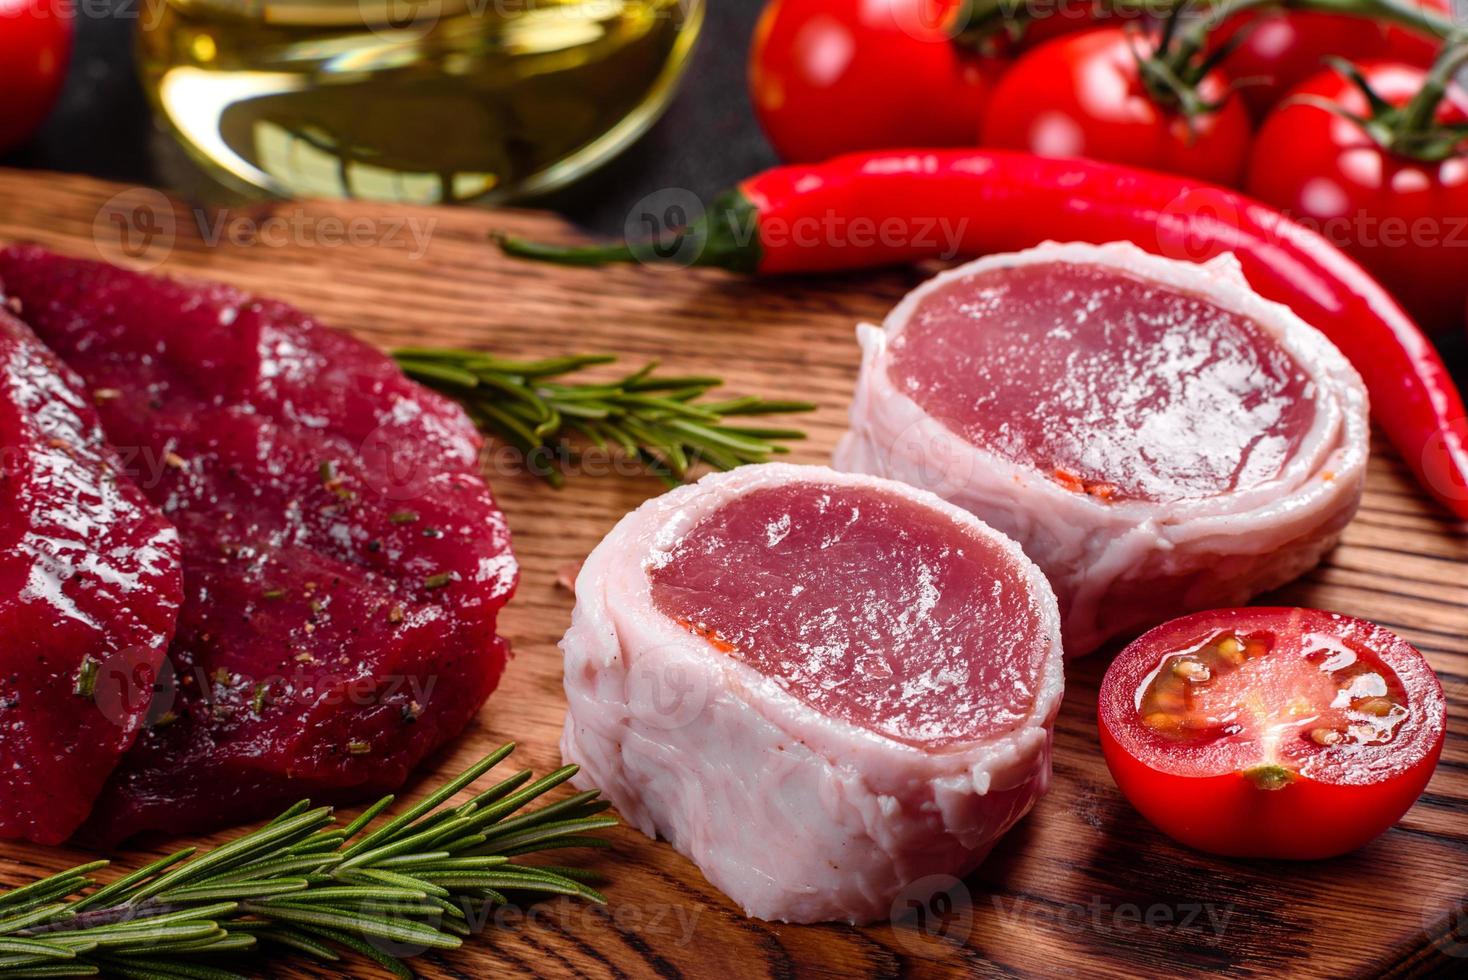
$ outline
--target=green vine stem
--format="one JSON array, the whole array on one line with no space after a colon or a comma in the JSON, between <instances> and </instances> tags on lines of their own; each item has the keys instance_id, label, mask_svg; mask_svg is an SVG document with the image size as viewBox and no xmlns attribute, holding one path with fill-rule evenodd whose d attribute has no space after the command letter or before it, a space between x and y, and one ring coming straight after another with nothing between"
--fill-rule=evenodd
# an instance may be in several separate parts
<instances>
[{"instance_id":1,"label":"green vine stem","mask_svg":"<svg viewBox=\"0 0 1468 980\"><path fill-rule=\"evenodd\" d=\"M1279 9L1341 14L1396 23L1425 34L1450 39L1463 34L1463 28L1436 11L1419 7L1407 0L1110 0L1108 6L1111 11L1133 17L1150 15L1161 19L1178 10L1192 9L1215 15L1219 20L1251 9ZM969 43L973 37L1011 30L1014 24L1024 20L1029 6L1016 0L970 0L965 25L960 35L960 43Z\"/></svg>"}]
</instances>

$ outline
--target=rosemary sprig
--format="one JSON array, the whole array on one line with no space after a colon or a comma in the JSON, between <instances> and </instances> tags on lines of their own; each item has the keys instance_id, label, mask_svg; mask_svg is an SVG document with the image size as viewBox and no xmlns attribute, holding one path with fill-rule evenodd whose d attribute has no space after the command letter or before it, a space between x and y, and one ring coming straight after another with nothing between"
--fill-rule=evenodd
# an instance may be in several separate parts
<instances>
[{"instance_id":1,"label":"rosemary sprig","mask_svg":"<svg viewBox=\"0 0 1468 980\"><path fill-rule=\"evenodd\" d=\"M585 368L614 362L611 355L579 355L535 361L511 361L468 350L405 347L392 352L401 367L411 377L460 401L479 427L519 448L536 472L557 487L564 483L566 463L575 458L568 437L576 434L602 451L614 447L637 459L671 486L684 481L700 461L720 470L766 460L789 449L780 442L805 438L802 430L726 424L729 417L806 412L817 408L811 403L747 397L717 401L701 400L723 380L705 376L658 376L657 361L617 380L602 383L566 382L556 379Z\"/></svg>"},{"instance_id":2,"label":"rosemary sprig","mask_svg":"<svg viewBox=\"0 0 1468 980\"><path fill-rule=\"evenodd\" d=\"M534 781L528 771L517 772L455 807L447 802L511 754L513 742L493 752L411 808L369 830L394 799L387 796L345 826L338 826L330 808L299 803L265 826L207 852L186 848L103 886L90 875L109 864L98 860L0 894L0 978L110 975L161 980L233 980L240 956L272 948L331 962L356 952L404 979L415 976L404 960L419 951L454 948L490 920L490 910L511 900L563 895L604 903L603 896L584 882L584 871L520 864L516 858L537 851L608 844L594 833L617 824L591 790L530 811L525 807L575 774L569 765Z\"/></svg>"}]
</instances>

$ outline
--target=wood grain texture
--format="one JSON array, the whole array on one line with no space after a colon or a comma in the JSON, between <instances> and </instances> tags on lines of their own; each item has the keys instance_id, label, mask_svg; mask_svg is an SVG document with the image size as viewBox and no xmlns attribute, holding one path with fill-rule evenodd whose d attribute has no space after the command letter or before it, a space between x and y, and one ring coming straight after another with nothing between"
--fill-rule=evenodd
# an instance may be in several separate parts
<instances>
[{"instance_id":1,"label":"wood grain texture","mask_svg":"<svg viewBox=\"0 0 1468 980\"><path fill-rule=\"evenodd\" d=\"M1438 670L1449 698L1449 733L1442 762L1425 795L1397 828L1356 854L1328 862L1300 864L1214 860L1178 847L1143 823L1116 791L1097 750L1093 711L1105 653L1072 664L1057 729L1053 790L965 883L953 912L927 931L910 921L867 927L796 927L745 919L670 847L623 828L612 851L590 858L611 877L607 908L555 902L512 916L459 952L416 960L425 976L470 977L510 970L546 976L932 976L1173 975L1215 972L1251 976L1420 975L1468 965L1468 529L1428 503L1384 442L1377 440L1363 510L1326 564L1269 599L1333 609L1382 622L1418 646ZM132 250L167 272L215 278L285 299L374 342L478 346L517 356L613 350L632 362L655 357L679 372L723 374L731 393L810 397L823 408L801 422L812 434L793 459L824 462L841 431L858 361L852 326L861 318L875 319L924 275L922 269L761 285L710 272L641 269L567 270L506 260L485 239L494 228L552 237L571 233L546 215L396 208L351 204L279 204L230 215L267 233L250 242L247 225L232 225L237 243L208 244L220 215L179 206L164 213L156 197L135 190L120 200L125 228L99 207L124 189L88 179L0 172L0 240L30 239L81 256L119 257L120 234L153 228L152 248ZM520 761L541 772L559 764L557 741L564 709L557 641L570 620L571 595L555 583L559 570L584 556L621 515L661 489L649 477L582 475L554 493L500 454L490 455L491 478L512 526L524 580L501 622L517 653L504 682L468 733L421 775L420 790L505 739L521 740ZM0 844L0 880L14 883L85 860L80 852ZM338 977L344 969L277 964L270 976ZM120 855L129 864L166 849L161 843ZM429 238L420 255L404 219ZM338 242L353 227L355 244Z\"/></svg>"}]
</instances>

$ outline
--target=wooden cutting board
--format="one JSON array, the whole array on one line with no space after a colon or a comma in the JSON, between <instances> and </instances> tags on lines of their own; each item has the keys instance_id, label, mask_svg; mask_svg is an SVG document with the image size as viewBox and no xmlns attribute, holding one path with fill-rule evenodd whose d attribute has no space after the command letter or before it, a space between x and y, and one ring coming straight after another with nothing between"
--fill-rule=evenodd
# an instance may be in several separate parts
<instances>
[{"instance_id":1,"label":"wooden cutting board","mask_svg":"<svg viewBox=\"0 0 1468 980\"><path fill-rule=\"evenodd\" d=\"M936 916L868 927L791 926L746 919L670 846L619 828L614 849L586 858L609 877L607 908L550 902L453 952L415 961L427 976L476 977L507 970L547 976L927 976L1171 975L1222 971L1243 975L1418 975L1468 964L1468 529L1428 503L1385 443L1377 439L1363 508L1327 564L1269 599L1361 615L1389 626L1418 646L1436 667L1449 698L1449 733L1441 764L1425 795L1397 827L1358 853L1334 861L1300 864L1214 859L1180 848L1143 823L1116 790L1098 753L1093 715L1104 654L1072 663L1056 736L1053 789ZM514 357L614 351L631 363L656 358L678 372L722 374L731 393L810 398L822 409L801 421L812 437L792 457L808 464L825 461L841 431L858 361L853 324L878 317L925 273L918 270L759 284L712 272L624 267L604 270L565 269L506 260L485 238L494 229L555 238L573 233L548 215L343 204L278 204L222 214L171 204L155 193L81 178L0 171L0 240L33 240L69 253L158 264L161 271L215 278L287 300L379 344L478 346ZM631 476L579 476L558 493L496 458L491 478L512 526L524 579L501 624L517 651L504 682L472 728L424 772L417 792L507 739L520 740L519 761L541 773L559 764L557 744L564 708L558 640L569 621L573 597L556 579L628 511L661 490L656 480ZM88 854L9 843L0 846L0 880L13 884L81 862ZM275 961L263 975L337 977L343 970ZM160 845L119 855L129 866L166 849Z\"/></svg>"}]
</instances>

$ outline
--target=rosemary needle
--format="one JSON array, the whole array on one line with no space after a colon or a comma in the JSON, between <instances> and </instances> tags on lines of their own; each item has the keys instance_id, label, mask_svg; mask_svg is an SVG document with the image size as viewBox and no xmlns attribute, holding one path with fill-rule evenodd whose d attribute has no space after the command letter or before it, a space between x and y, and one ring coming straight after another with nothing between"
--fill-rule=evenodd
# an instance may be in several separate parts
<instances>
[{"instance_id":1,"label":"rosemary needle","mask_svg":"<svg viewBox=\"0 0 1468 980\"><path fill-rule=\"evenodd\" d=\"M207 852L180 851L102 886L91 875L109 862L95 861L0 894L0 978L112 975L128 977L237 980L230 967L243 966L270 950L331 962L355 952L401 977L414 976L405 959L414 950L453 949L474 933L470 923L491 921L484 911L516 894L531 900L553 894L605 902L579 869L517 864L520 855L569 847L605 846L608 841L593 834L617 824L595 792L584 792L535 810L523 809L575 774L569 766L529 783L529 773L517 773L455 808L446 803L512 753L513 743L500 748L402 814L368 829L393 800L389 796L343 827L337 825L330 809L299 804L260 828Z\"/></svg>"},{"instance_id":2,"label":"rosemary needle","mask_svg":"<svg viewBox=\"0 0 1468 980\"><path fill-rule=\"evenodd\" d=\"M706 376L658 376L655 361L618 380L588 383L564 381L565 376L589 367L610 364L616 359L609 355L578 355L534 361L512 361L469 350L401 347L392 354L408 376L461 402L479 427L518 448L536 473L557 487L563 484L567 464L576 458L569 439L574 435L599 449L618 448L672 486L684 481L700 462L721 470L766 460L789 450L782 442L805 438L799 429L729 425L728 417L797 413L816 409L808 402L747 397L717 401L701 400L723 380Z\"/></svg>"}]
</instances>

